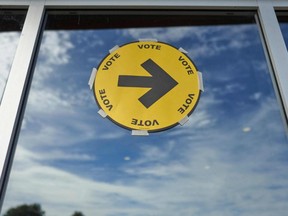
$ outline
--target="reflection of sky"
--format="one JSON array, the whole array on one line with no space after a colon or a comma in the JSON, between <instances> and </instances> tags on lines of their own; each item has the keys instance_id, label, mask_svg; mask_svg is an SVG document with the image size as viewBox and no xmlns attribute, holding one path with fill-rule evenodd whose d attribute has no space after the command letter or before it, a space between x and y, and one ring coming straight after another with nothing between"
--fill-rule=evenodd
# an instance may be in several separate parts
<instances>
[{"instance_id":1,"label":"reflection of sky","mask_svg":"<svg viewBox=\"0 0 288 216\"><path fill-rule=\"evenodd\" d=\"M239 25L235 26L177 27L170 28L106 30L92 31L45 31L29 97L4 206L3 212L12 206L37 202L41 204L47 215L69 215L76 210L82 211L85 215L125 216L174 215L221 216L241 215L254 216L287 215L288 206L287 141L277 102L272 87L256 25ZM145 137L131 137L130 132L116 126L106 119L102 119L97 113L98 109L87 84L91 71L115 44L119 45L142 38L156 38L176 46L185 48L203 74L205 90L196 109L187 125Z\"/></svg>"},{"instance_id":2,"label":"reflection of sky","mask_svg":"<svg viewBox=\"0 0 288 216\"><path fill-rule=\"evenodd\" d=\"M285 42L287 48L288 46L288 23L286 22L282 22L281 24L280 22L280 26Z\"/></svg>"},{"instance_id":3,"label":"reflection of sky","mask_svg":"<svg viewBox=\"0 0 288 216\"><path fill-rule=\"evenodd\" d=\"M0 84L0 102L1 104L2 97L5 87L6 83L10 70L14 56L20 36L20 32L1 32L0 35Z\"/></svg>"}]
</instances>

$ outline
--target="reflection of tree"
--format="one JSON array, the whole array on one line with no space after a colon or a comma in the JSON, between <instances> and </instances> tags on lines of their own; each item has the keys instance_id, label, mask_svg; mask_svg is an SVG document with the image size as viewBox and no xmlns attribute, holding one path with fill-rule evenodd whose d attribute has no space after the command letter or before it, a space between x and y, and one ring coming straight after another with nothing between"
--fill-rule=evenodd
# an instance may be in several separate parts
<instances>
[{"instance_id":1,"label":"reflection of tree","mask_svg":"<svg viewBox=\"0 0 288 216\"><path fill-rule=\"evenodd\" d=\"M11 208L2 216L45 216L45 211L42 210L40 204L35 203L30 205L25 204L12 208ZM79 211L75 211L72 215L73 216L84 216L84 214L83 213Z\"/></svg>"},{"instance_id":2,"label":"reflection of tree","mask_svg":"<svg viewBox=\"0 0 288 216\"><path fill-rule=\"evenodd\" d=\"M72 216L83 216L85 215L81 212L75 211Z\"/></svg>"},{"instance_id":3,"label":"reflection of tree","mask_svg":"<svg viewBox=\"0 0 288 216\"><path fill-rule=\"evenodd\" d=\"M41 205L39 204L33 204L29 205L25 204L23 205L21 205L14 208L10 208L3 216L44 216L45 214L45 212L41 209Z\"/></svg>"}]
</instances>

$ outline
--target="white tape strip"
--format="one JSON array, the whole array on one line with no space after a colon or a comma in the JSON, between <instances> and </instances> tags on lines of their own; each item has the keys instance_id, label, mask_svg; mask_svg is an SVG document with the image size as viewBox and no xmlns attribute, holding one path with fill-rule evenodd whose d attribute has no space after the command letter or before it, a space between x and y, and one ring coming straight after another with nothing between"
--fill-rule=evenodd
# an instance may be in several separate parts
<instances>
[{"instance_id":1,"label":"white tape strip","mask_svg":"<svg viewBox=\"0 0 288 216\"><path fill-rule=\"evenodd\" d=\"M199 80L200 89L203 93L204 91L204 86L203 81L202 72L199 72L198 70Z\"/></svg>"},{"instance_id":2,"label":"white tape strip","mask_svg":"<svg viewBox=\"0 0 288 216\"><path fill-rule=\"evenodd\" d=\"M186 124L189 120L189 118L190 117L186 116L181 120L180 119L179 124L182 126Z\"/></svg>"},{"instance_id":3,"label":"white tape strip","mask_svg":"<svg viewBox=\"0 0 288 216\"><path fill-rule=\"evenodd\" d=\"M145 39L146 38L142 39L139 39L139 42L147 42L151 41L154 42L158 42L158 40L156 39L147 39L149 38Z\"/></svg>"},{"instance_id":4,"label":"white tape strip","mask_svg":"<svg viewBox=\"0 0 288 216\"><path fill-rule=\"evenodd\" d=\"M107 115L104 110L100 109L98 112L98 114L104 118L108 116Z\"/></svg>"},{"instance_id":5,"label":"white tape strip","mask_svg":"<svg viewBox=\"0 0 288 216\"><path fill-rule=\"evenodd\" d=\"M110 54L119 48L119 47L120 46L116 45L111 49L109 51Z\"/></svg>"},{"instance_id":6,"label":"white tape strip","mask_svg":"<svg viewBox=\"0 0 288 216\"><path fill-rule=\"evenodd\" d=\"M96 67L95 69L94 67L92 70L88 84L90 88L90 91L92 89L95 78L97 71Z\"/></svg>"},{"instance_id":7,"label":"white tape strip","mask_svg":"<svg viewBox=\"0 0 288 216\"><path fill-rule=\"evenodd\" d=\"M188 51L187 51L181 47L178 49L178 50L183 53L188 54Z\"/></svg>"},{"instance_id":8,"label":"white tape strip","mask_svg":"<svg viewBox=\"0 0 288 216\"><path fill-rule=\"evenodd\" d=\"M144 130L132 130L132 136L148 136L149 135L148 131Z\"/></svg>"}]
</instances>

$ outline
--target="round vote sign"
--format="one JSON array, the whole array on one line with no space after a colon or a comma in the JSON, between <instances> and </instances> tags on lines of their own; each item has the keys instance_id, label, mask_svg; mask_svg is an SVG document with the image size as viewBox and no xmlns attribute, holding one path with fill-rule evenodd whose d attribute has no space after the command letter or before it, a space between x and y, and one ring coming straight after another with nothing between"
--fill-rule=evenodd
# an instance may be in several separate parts
<instances>
[{"instance_id":1,"label":"round vote sign","mask_svg":"<svg viewBox=\"0 0 288 216\"><path fill-rule=\"evenodd\" d=\"M142 130L150 132L155 132L165 130L185 121L196 106L200 96L202 87L202 78L201 74L182 48L178 49L166 43L155 41L138 41L119 46L114 47L106 57L102 61L98 67L93 84L94 95L102 113L115 123L127 129L134 130Z\"/></svg>"}]
</instances>

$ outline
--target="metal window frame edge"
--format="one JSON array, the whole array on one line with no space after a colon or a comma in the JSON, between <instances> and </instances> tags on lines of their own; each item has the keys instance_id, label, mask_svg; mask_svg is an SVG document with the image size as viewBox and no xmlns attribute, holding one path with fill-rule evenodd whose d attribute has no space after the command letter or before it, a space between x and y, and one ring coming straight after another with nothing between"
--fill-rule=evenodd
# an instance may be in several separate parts
<instances>
[{"instance_id":1,"label":"metal window frame edge","mask_svg":"<svg viewBox=\"0 0 288 216\"><path fill-rule=\"evenodd\" d=\"M39 35L45 11L44 6L44 1L31 1L27 12L26 17L14 58L3 96L0 108L0 142L1 140L0 150L0 213L5 192L10 169L13 156L13 150L15 143L17 129L19 129L18 125L20 117L24 93L26 90L27 82L32 64L33 57L36 49L36 42Z\"/></svg>"},{"instance_id":2,"label":"metal window frame edge","mask_svg":"<svg viewBox=\"0 0 288 216\"><path fill-rule=\"evenodd\" d=\"M280 27L277 17L276 10L275 12L276 7L272 1L262 0L259 1L258 14L258 21L261 28L262 36L264 40L264 50L266 50L267 60L270 65L271 74L273 75L272 79L274 86L276 92L278 90L279 95L277 95L280 102L282 106L283 110L282 114L286 124L285 125L286 129L288 129L288 84L287 86L288 75L287 71L288 65L288 54L286 46ZM286 1L287 5L288 7L288 1Z\"/></svg>"},{"instance_id":3,"label":"metal window frame edge","mask_svg":"<svg viewBox=\"0 0 288 216\"><path fill-rule=\"evenodd\" d=\"M141 9L151 9L154 7L158 9L162 9L169 8L173 7L173 9L187 9L188 6L190 10L191 9L204 9L208 10L210 9L215 10L220 9L218 10L233 9L238 10L250 8L256 8L258 4L257 5L257 0L213 0L215 1L207 0L180 0L176 1L170 0L137 0L139 1L131 0L121 0L123 1L115 0L81 0L83 1L75 0L12 0L0 0L0 7L24 6L28 6L34 3L39 1L44 2L45 7L51 9L95 9L100 9L104 8L109 9L119 8L132 9L139 9L141 6Z\"/></svg>"}]
</instances>

